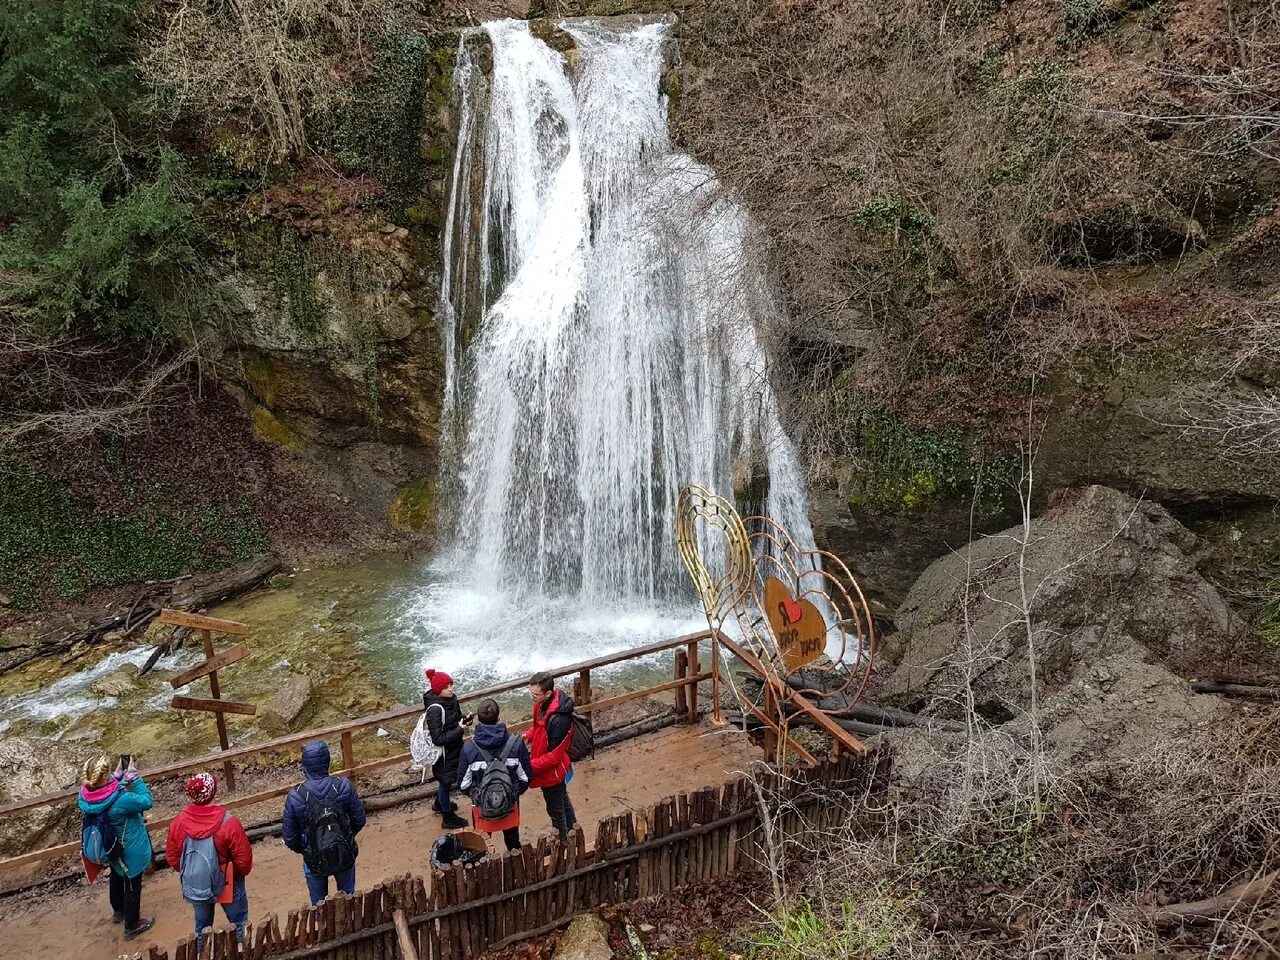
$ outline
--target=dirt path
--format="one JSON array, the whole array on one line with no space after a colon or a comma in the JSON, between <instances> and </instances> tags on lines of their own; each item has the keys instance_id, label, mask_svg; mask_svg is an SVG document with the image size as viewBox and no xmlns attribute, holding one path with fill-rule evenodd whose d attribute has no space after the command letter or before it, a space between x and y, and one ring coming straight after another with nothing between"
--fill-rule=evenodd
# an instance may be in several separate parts
<instances>
[{"instance_id":1,"label":"dirt path","mask_svg":"<svg viewBox=\"0 0 1280 960\"><path fill-rule=\"evenodd\" d=\"M736 771L743 771L760 756L759 749L735 729L675 726L601 751L596 759L579 765L570 790L579 819L590 840L599 819L626 809L641 808L672 794L720 782ZM0 910L0 933L6 946L4 956L17 947L27 957L105 960L146 950L153 943L172 949L174 943L192 931L191 909L179 896L177 876L166 869L144 880L143 915L156 917L156 925L148 935L126 945L120 927L111 925L105 882L90 888L82 885L40 901L12 900ZM430 812L428 799L373 814L361 835L356 888L364 890L383 879L408 873L427 874L429 846L441 832L439 817ZM272 912L282 916L307 902L299 857L286 849L277 837L254 844L255 865L248 881L251 920L256 922ZM539 795L534 791L522 806L522 835L527 839L551 829ZM460 814L469 818L469 805L464 802Z\"/></svg>"}]
</instances>

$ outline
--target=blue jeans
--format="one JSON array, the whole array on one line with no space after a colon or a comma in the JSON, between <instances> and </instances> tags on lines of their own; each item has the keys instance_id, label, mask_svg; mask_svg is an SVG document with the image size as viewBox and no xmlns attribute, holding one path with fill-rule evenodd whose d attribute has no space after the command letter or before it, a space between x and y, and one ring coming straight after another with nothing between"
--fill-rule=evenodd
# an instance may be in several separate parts
<instances>
[{"instance_id":1,"label":"blue jeans","mask_svg":"<svg viewBox=\"0 0 1280 960\"><path fill-rule=\"evenodd\" d=\"M312 905L317 904L328 895L328 876L315 876L304 868L304 875L307 885ZM353 894L355 889L355 867L334 876L338 892L346 894Z\"/></svg>"},{"instance_id":2,"label":"blue jeans","mask_svg":"<svg viewBox=\"0 0 1280 960\"><path fill-rule=\"evenodd\" d=\"M450 792L450 785L442 779L438 783L438 794L436 804L436 809L443 814L451 809Z\"/></svg>"},{"instance_id":3,"label":"blue jeans","mask_svg":"<svg viewBox=\"0 0 1280 960\"><path fill-rule=\"evenodd\" d=\"M227 920L235 926L237 941L242 943L249 910L244 878L238 876L233 882L233 894L231 902L222 905ZM199 952L202 942L202 930L213 925L215 913L215 901L198 901L191 904L193 908L196 938L196 948Z\"/></svg>"}]
</instances>

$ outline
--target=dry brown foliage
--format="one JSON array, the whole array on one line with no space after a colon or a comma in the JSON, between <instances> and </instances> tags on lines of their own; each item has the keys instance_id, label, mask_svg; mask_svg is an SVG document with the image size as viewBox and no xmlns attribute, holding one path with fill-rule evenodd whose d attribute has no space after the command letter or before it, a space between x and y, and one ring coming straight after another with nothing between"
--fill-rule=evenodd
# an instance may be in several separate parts
<instances>
[{"instance_id":1,"label":"dry brown foliage","mask_svg":"<svg viewBox=\"0 0 1280 960\"><path fill-rule=\"evenodd\" d=\"M1069 361L1089 346L1122 344L1141 329L1142 318L1118 308L1117 286L1106 273L1115 264L1130 269L1157 261L1175 262L1205 242L1210 200L1203 185L1223 172L1207 162L1194 131L1157 130L1138 116L1108 107L1118 94L1095 63L1064 40L1064 6L1036 0L916 0L887 4L861 0L712 0L692 19L690 60L713 66L704 77L695 72L681 102L680 136L737 191L761 224L767 261L776 264L788 319L774 332L784 367L781 379L808 401L842 372L841 390L859 392L926 425L959 427L1005 440L1016 435L1020 400L1032 378ZM1185 61L1162 38L1169 25L1133 3L1125 40L1132 46L1122 84L1145 76L1145 89L1125 88L1130 104L1187 103L1196 98L1172 67ZM800 425L812 442L832 418L821 404L805 403L812 421ZM1195 51L1213 70L1224 50ZM1167 323L1169 308L1153 312Z\"/></svg>"},{"instance_id":2,"label":"dry brown foliage","mask_svg":"<svg viewBox=\"0 0 1280 960\"><path fill-rule=\"evenodd\" d=\"M1002 958L1051 957L1060 960L1132 955L1181 946L1200 956L1250 958L1265 943L1274 903L1250 904L1198 925L1181 928L1153 923L1154 907L1210 898L1240 882L1264 876L1280 866L1280 797L1272 787L1280 770L1280 743L1271 717L1200 737L1161 742L1139 757L1101 759L1075 772L1056 771L999 730L932 752L919 739L903 745L915 776L880 803L874 796L853 805L847 825L831 833L790 836L778 856L786 863L816 863L817 869L791 872L804 879L787 893L806 897L833 930L892 933L891 942L875 956L894 958L945 956ZM1037 775L1050 783L1046 803L1037 809L1032 794Z\"/></svg>"},{"instance_id":3,"label":"dry brown foliage","mask_svg":"<svg viewBox=\"0 0 1280 960\"><path fill-rule=\"evenodd\" d=\"M306 155L307 147L305 124L308 117L332 107L345 92L345 80L365 68L369 55L362 38L370 27L407 6L393 0L173 0L161 7L153 36L144 49L140 64L145 75L169 93L178 108L202 118L211 126L237 120L245 142L224 144L225 149L246 159L260 153L273 162Z\"/></svg>"}]
</instances>

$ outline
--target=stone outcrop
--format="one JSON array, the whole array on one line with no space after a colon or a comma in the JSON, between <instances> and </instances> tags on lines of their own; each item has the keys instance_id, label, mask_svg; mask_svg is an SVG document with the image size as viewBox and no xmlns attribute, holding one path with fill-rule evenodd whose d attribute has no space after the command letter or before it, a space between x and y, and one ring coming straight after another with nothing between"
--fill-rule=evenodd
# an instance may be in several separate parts
<instances>
[{"instance_id":1,"label":"stone outcrop","mask_svg":"<svg viewBox=\"0 0 1280 960\"><path fill-rule=\"evenodd\" d=\"M74 750L49 739L7 736L0 738L0 804L28 799L74 786L78 778L82 758ZM39 846L46 837L66 831L79 815L73 804L61 804L42 809L29 815L5 818L0 824L0 856L11 856Z\"/></svg>"},{"instance_id":2,"label":"stone outcrop","mask_svg":"<svg viewBox=\"0 0 1280 960\"><path fill-rule=\"evenodd\" d=\"M1095 486L1063 493L1025 534L1020 526L977 541L931 564L898 611L900 660L888 679L888 695L899 703L959 716L967 702L969 689L978 712L997 722L1022 717L1032 704L1033 685L1050 742L1069 753L1099 739L1130 739L1210 718L1213 711L1166 664L1227 641L1232 626L1228 604L1197 570L1196 537L1160 506L1105 487Z\"/></svg>"}]
</instances>

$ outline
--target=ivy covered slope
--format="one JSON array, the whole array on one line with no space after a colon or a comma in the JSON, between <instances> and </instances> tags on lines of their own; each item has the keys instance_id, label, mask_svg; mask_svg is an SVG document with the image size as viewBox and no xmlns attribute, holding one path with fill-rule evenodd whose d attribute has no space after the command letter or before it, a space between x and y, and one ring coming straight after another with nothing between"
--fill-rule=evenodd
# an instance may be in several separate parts
<instances>
[{"instance_id":1,"label":"ivy covered slope","mask_svg":"<svg viewBox=\"0 0 1280 960\"><path fill-rule=\"evenodd\" d=\"M127 584L221 566L271 547L289 552L345 550L377 542L403 528L429 529L442 374L432 317L441 182L449 149L448 87L453 44L432 4L363 0L334 11L324 2L269 0L242 7L254 29L226 20L240 9L179 0L16 0L0 13L0 615ZM276 69L264 88L260 66L269 61Z\"/></svg>"}]
</instances>

